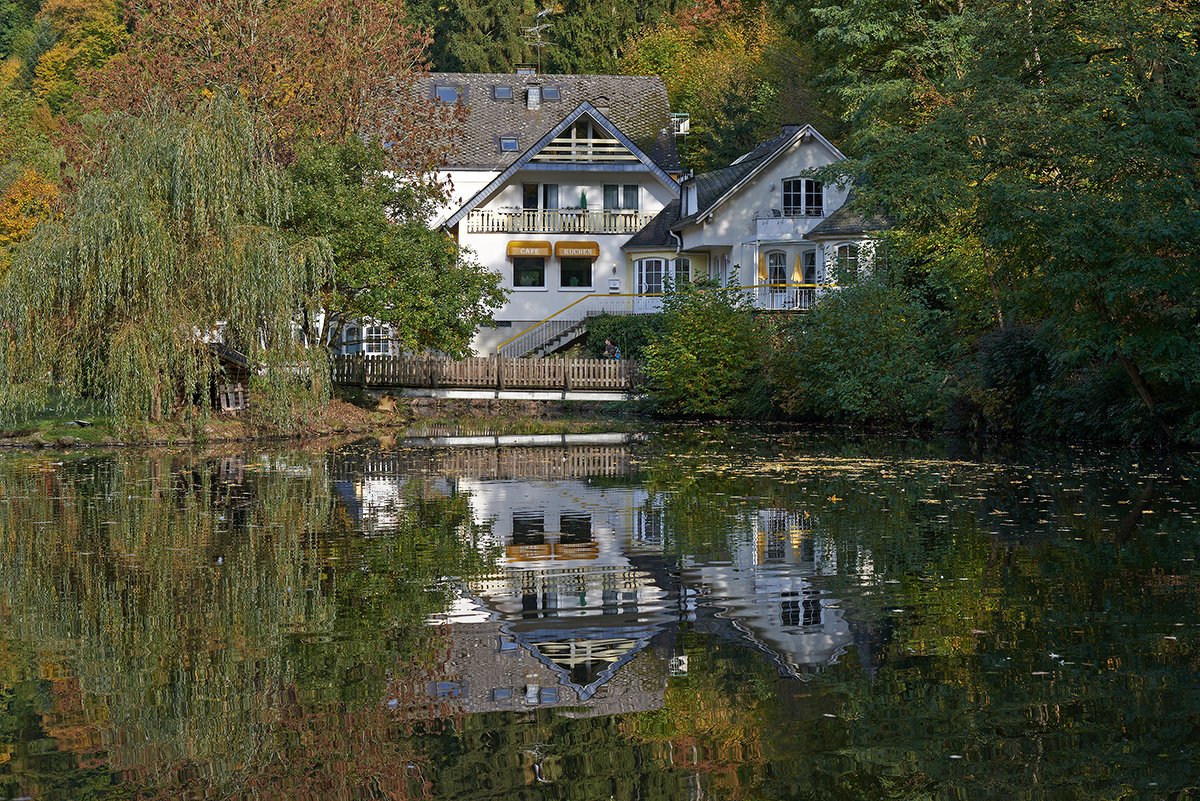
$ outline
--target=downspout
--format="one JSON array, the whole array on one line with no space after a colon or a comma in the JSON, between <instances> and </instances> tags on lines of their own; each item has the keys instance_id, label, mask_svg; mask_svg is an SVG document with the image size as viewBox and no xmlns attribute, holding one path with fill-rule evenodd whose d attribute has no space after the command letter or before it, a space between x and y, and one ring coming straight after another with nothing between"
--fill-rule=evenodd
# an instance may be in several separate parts
<instances>
[{"instance_id":1,"label":"downspout","mask_svg":"<svg viewBox=\"0 0 1200 801\"><path fill-rule=\"evenodd\" d=\"M680 255L682 247L682 237L674 231L672 230L668 232L678 243L676 247L675 252L676 258Z\"/></svg>"}]
</instances>

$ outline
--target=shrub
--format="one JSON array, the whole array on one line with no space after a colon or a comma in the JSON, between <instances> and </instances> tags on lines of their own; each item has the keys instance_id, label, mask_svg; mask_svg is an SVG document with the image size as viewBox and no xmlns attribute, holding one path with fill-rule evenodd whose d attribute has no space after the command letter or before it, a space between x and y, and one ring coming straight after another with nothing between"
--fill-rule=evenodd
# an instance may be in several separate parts
<instances>
[{"instance_id":1,"label":"shrub","mask_svg":"<svg viewBox=\"0 0 1200 801\"><path fill-rule=\"evenodd\" d=\"M595 358L603 358L606 339L611 339L621 352L623 358L643 360L646 345L663 330L662 314L632 315L618 315L602 314L592 318L588 322L587 348Z\"/></svg>"},{"instance_id":2,"label":"shrub","mask_svg":"<svg viewBox=\"0 0 1200 801\"><path fill-rule=\"evenodd\" d=\"M782 409L790 414L887 422L917 422L939 415L938 391L945 377L936 359L932 335L933 317L926 306L886 274L872 276L827 296L778 338L772 366Z\"/></svg>"},{"instance_id":3,"label":"shrub","mask_svg":"<svg viewBox=\"0 0 1200 801\"><path fill-rule=\"evenodd\" d=\"M684 291L665 297L661 330L644 349L644 370L649 380L651 395L658 410L670 414L759 416L769 410L771 394L762 365L767 339L765 328L752 312L748 300L738 293L717 291L705 285L687 287Z\"/></svg>"}]
</instances>

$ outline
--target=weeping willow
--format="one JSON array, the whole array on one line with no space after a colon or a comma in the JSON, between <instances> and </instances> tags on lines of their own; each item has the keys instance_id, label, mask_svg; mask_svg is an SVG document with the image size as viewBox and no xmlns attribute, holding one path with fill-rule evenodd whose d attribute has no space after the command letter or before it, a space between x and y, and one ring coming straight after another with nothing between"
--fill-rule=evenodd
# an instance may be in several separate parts
<instances>
[{"instance_id":1,"label":"weeping willow","mask_svg":"<svg viewBox=\"0 0 1200 801\"><path fill-rule=\"evenodd\" d=\"M98 151L102 155L60 219L40 227L0 283L0 413L10 417L44 407L53 395L66 400L102 398L119 429L172 415L196 417L207 403L195 404L220 377L221 367L208 343L216 337L246 355L252 368L252 400L268 422L284 426L298 408L322 403L329 389L324 355L299 343L294 331L300 309L309 306L333 265L328 243L320 239L290 239L279 229L290 211L284 174L276 166L264 126L235 95L219 94L194 112L183 114L163 106L112 122Z\"/></svg>"}]
</instances>

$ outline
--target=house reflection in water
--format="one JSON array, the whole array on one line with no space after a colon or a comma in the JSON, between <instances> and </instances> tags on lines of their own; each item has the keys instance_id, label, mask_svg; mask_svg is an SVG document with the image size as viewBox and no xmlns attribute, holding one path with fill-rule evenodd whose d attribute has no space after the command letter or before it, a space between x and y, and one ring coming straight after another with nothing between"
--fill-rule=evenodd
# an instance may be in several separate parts
<instances>
[{"instance_id":1,"label":"house reflection in water","mask_svg":"<svg viewBox=\"0 0 1200 801\"><path fill-rule=\"evenodd\" d=\"M836 548L814 536L814 521L801 512L778 509L749 510L738 531L729 532L732 562L706 563L665 559L663 513L648 491L636 481L612 479L630 474L626 446L407 451L395 456L368 455L336 472L347 508L367 526L386 526L406 481L422 474L432 491L461 493L468 498L476 523L487 524L488 540L478 545L500 552L494 571L465 581L452 608L432 623L449 624L450 652L444 678L416 691L464 712L572 706L571 714L590 715L658 709L663 705L668 676L687 664L675 647L680 622L724 638L750 642L786 673L797 677L836 662L850 645L871 648L854 630L839 602L826 594L821 577L848 570L870 572L869 559L839 567Z\"/></svg>"},{"instance_id":2,"label":"house reflection in water","mask_svg":"<svg viewBox=\"0 0 1200 801\"><path fill-rule=\"evenodd\" d=\"M787 674L798 677L834 664L852 644L860 647L860 662L865 665L874 650L846 617L841 600L828 596L822 577L851 573L863 580L874 572L869 558L857 555L853 565L838 565L839 554L832 541L819 539L814 530L816 521L803 512L769 509L757 511L747 532L730 537L730 562L684 566L679 580L698 592L696 629L750 642Z\"/></svg>"}]
</instances>

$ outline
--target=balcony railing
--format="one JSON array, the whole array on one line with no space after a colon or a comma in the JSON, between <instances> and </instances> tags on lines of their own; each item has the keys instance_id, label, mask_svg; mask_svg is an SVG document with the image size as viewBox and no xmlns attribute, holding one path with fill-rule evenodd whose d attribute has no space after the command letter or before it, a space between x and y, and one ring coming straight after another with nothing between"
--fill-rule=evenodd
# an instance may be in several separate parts
<instances>
[{"instance_id":1,"label":"balcony railing","mask_svg":"<svg viewBox=\"0 0 1200 801\"><path fill-rule=\"evenodd\" d=\"M566 209L562 210L477 210L470 213L466 220L467 233L508 233L633 234L642 229L654 216L656 212L613 210Z\"/></svg>"}]
</instances>

